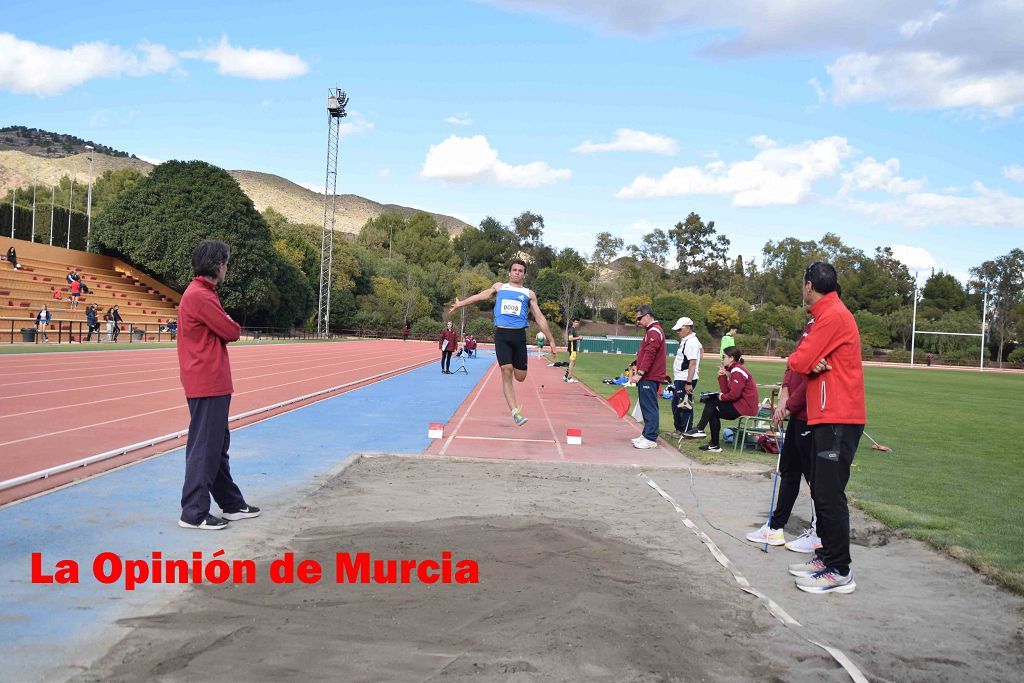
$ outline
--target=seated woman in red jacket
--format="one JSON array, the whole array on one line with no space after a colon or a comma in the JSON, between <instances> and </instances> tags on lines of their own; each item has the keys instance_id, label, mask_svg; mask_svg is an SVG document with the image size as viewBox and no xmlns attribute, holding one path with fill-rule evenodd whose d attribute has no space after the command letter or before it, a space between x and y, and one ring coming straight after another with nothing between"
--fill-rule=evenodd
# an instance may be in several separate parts
<instances>
[{"instance_id":1,"label":"seated woman in red jacket","mask_svg":"<svg viewBox=\"0 0 1024 683\"><path fill-rule=\"evenodd\" d=\"M718 381L721 391L718 396L711 395L705 404L699 423L691 430L683 434L684 438L696 439L705 437L704 427L710 425L710 442L699 449L704 451L722 452L719 441L722 420L736 420L742 415L753 416L758 414L758 392L756 382L749 370L744 365L740 350L732 345L723 351L723 362L718 372Z\"/></svg>"}]
</instances>

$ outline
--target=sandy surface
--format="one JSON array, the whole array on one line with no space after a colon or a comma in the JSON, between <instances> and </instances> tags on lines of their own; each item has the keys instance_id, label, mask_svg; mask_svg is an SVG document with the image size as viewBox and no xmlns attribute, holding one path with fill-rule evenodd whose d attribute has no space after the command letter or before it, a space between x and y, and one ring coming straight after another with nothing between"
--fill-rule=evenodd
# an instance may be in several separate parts
<instances>
[{"instance_id":1,"label":"sandy surface","mask_svg":"<svg viewBox=\"0 0 1024 683\"><path fill-rule=\"evenodd\" d=\"M692 485L687 470L648 472L758 587L804 626L786 627L755 598L743 592L674 511L633 469L574 464L478 463L408 457L368 457L337 476L296 507L250 521L248 556L264 558L256 585L193 588L155 613L125 621L133 630L78 680L375 680L845 681L848 674L808 636L841 648L870 679L900 681L1018 680L1024 667L1024 600L993 586L967 568L854 515L854 559L859 589L852 595L811 596L795 590L784 568L802 557L779 548L768 554L735 538L762 521L771 483L761 475L695 471ZM379 558L439 558L446 549L480 564L478 585L340 585L333 582L334 553L366 551ZM329 579L314 585L275 585L266 578L266 562L287 550L322 561ZM807 508L805 499L797 502L798 516Z\"/></svg>"}]
</instances>

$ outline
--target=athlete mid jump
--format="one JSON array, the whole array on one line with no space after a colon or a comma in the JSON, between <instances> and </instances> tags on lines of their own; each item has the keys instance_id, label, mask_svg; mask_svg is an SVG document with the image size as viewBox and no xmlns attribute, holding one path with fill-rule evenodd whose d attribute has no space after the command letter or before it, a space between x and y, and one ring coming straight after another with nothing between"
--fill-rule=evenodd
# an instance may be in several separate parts
<instances>
[{"instance_id":1,"label":"athlete mid jump","mask_svg":"<svg viewBox=\"0 0 1024 683\"><path fill-rule=\"evenodd\" d=\"M510 264L507 283L497 283L475 295L461 301L457 299L449 311L449 315L460 307L487 300L495 296L494 317L495 332L494 337L496 357L502 373L503 393L515 423L521 427L528 419L522 415L516 399L513 381L524 382L527 376L528 363L526 329L528 325L528 311L532 313L538 325L548 340L552 358L556 353L553 338L546 319L539 308L535 293L524 286L526 262L515 258Z\"/></svg>"}]
</instances>

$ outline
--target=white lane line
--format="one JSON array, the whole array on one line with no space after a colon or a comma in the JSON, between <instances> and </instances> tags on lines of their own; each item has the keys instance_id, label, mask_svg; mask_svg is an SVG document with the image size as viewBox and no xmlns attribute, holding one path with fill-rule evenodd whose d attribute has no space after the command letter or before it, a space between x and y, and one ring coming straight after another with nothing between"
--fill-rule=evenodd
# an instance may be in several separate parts
<instances>
[{"instance_id":1,"label":"white lane line","mask_svg":"<svg viewBox=\"0 0 1024 683\"><path fill-rule=\"evenodd\" d=\"M483 394L487 384L498 367L496 363L491 368L473 399L460 419L452 433L448 438L440 451L439 455L445 455L449 447L456 435L475 405L480 396Z\"/></svg>"}]
</instances>

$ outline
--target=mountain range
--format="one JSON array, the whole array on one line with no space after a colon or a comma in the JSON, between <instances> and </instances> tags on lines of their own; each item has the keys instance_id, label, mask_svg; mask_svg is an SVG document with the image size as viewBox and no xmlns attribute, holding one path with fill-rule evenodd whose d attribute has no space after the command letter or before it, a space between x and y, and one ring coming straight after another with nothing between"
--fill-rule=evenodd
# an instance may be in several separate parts
<instances>
[{"instance_id":1,"label":"mountain range","mask_svg":"<svg viewBox=\"0 0 1024 683\"><path fill-rule=\"evenodd\" d=\"M45 184L67 175L72 175L77 183L89 183L88 145L94 148L93 173L96 178L106 170L132 167L147 175L155 165L130 154L74 136L18 126L0 128L0 194L6 194L10 188L30 186L33 180ZM271 206L293 223L322 225L324 216L324 195L273 174L249 170L228 170L260 212ZM356 235L366 221L388 211L408 216L418 213L419 209L393 204L384 204L356 195L336 195L335 231ZM440 225L454 236L470 225L452 216L427 212L434 216Z\"/></svg>"}]
</instances>

